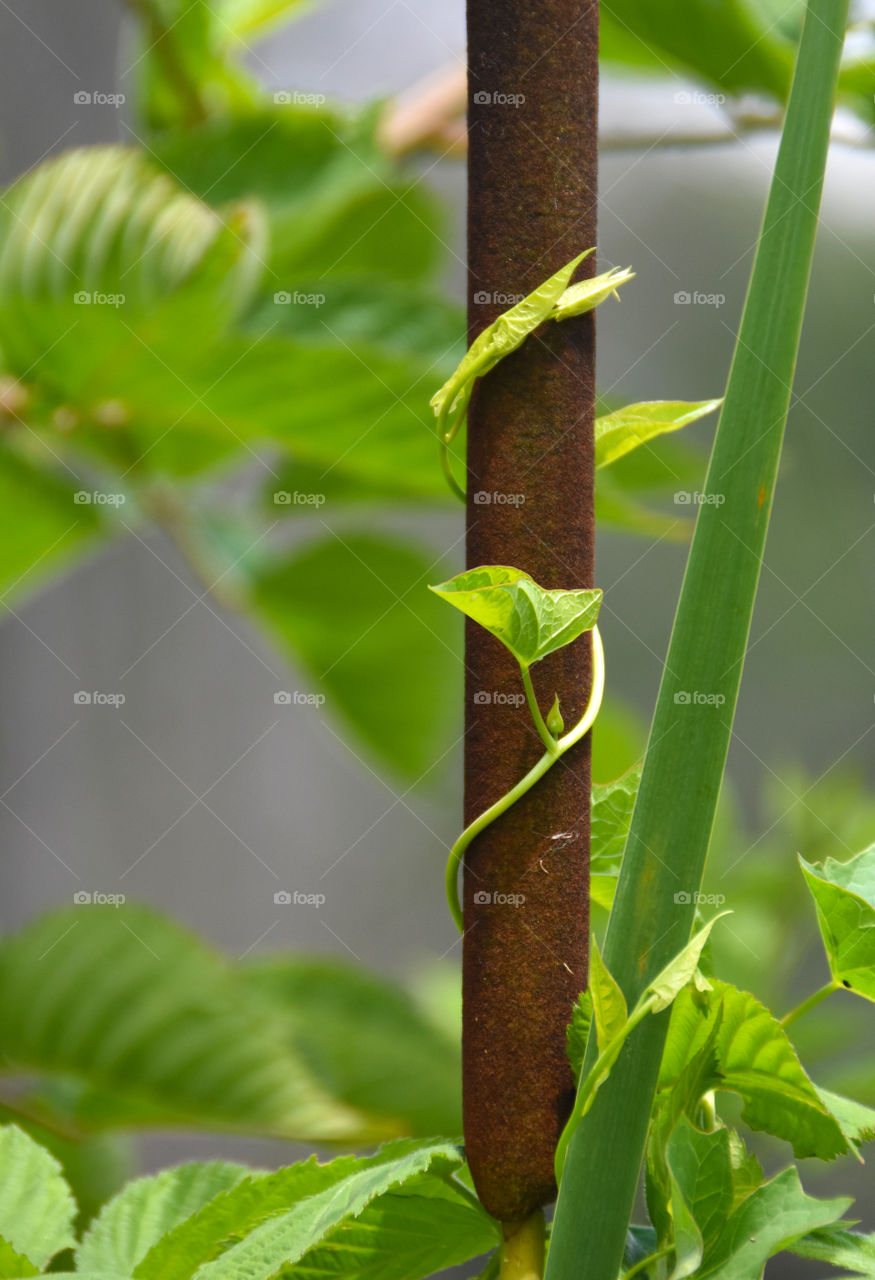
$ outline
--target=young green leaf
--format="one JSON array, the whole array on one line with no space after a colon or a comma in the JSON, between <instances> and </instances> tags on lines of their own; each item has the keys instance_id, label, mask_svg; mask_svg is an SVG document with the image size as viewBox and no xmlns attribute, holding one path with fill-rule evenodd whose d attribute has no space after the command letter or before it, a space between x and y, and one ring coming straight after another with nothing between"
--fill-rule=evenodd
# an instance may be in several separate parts
<instances>
[{"instance_id":1,"label":"young green leaf","mask_svg":"<svg viewBox=\"0 0 875 1280\"><path fill-rule=\"evenodd\" d=\"M712 930L717 921L731 912L725 911L717 915L695 934L690 941L648 985L641 1000L648 1000L654 1013L659 1012L669 1007L683 988L692 981L700 992L710 990L710 983L697 971L700 958Z\"/></svg>"},{"instance_id":2,"label":"young green leaf","mask_svg":"<svg viewBox=\"0 0 875 1280\"><path fill-rule=\"evenodd\" d=\"M594 937L591 939L589 983L598 1047L600 1052L604 1051L615 1039L623 1033L628 1017L626 1002L622 992L604 964Z\"/></svg>"},{"instance_id":3,"label":"young green leaf","mask_svg":"<svg viewBox=\"0 0 875 1280\"><path fill-rule=\"evenodd\" d=\"M586 1049L587 1042L592 1022L593 1010L592 996L588 990L580 993L574 1007L571 1020L566 1029L566 1053L576 1081L579 1077Z\"/></svg>"},{"instance_id":4,"label":"young green leaf","mask_svg":"<svg viewBox=\"0 0 875 1280\"><path fill-rule=\"evenodd\" d=\"M527 667L568 644L596 625L602 598L601 590L559 590L542 588L526 573L508 566L483 566L462 573L430 590L453 605L493 634L511 651L523 667Z\"/></svg>"},{"instance_id":5,"label":"young green leaf","mask_svg":"<svg viewBox=\"0 0 875 1280\"><path fill-rule=\"evenodd\" d=\"M618 288L635 277L635 273L629 268L613 268L608 271L590 279L578 282L566 288L557 301L549 318L559 321L588 312L611 296L619 298Z\"/></svg>"},{"instance_id":6,"label":"young green leaf","mask_svg":"<svg viewBox=\"0 0 875 1280\"><path fill-rule=\"evenodd\" d=\"M799 859L806 882L815 902L818 920L830 969L835 981L869 1000L875 1001L875 879L875 844L844 863L828 858L820 865L810 865L803 858Z\"/></svg>"},{"instance_id":7,"label":"young green leaf","mask_svg":"<svg viewBox=\"0 0 875 1280\"><path fill-rule=\"evenodd\" d=\"M546 718L546 725L553 737L558 738L562 735L565 727L563 718L560 707L560 702L558 694L556 694L550 710Z\"/></svg>"},{"instance_id":8,"label":"young green leaf","mask_svg":"<svg viewBox=\"0 0 875 1280\"><path fill-rule=\"evenodd\" d=\"M636 403L597 418L595 425L595 456L597 468L605 467L650 440L665 433L676 431L718 409L723 400L717 399L701 402L663 401Z\"/></svg>"},{"instance_id":9,"label":"young green leaf","mask_svg":"<svg viewBox=\"0 0 875 1280\"><path fill-rule=\"evenodd\" d=\"M827 1161L849 1149L839 1124L804 1071L788 1037L775 1017L753 996L715 979L709 992L684 991L675 1000L659 1074L659 1096L665 1100L707 1041L712 1040L713 1056L709 1069L697 1075L699 1097L714 1087L739 1094L743 1100L742 1118L753 1129L764 1131L791 1143L796 1157L816 1156Z\"/></svg>"},{"instance_id":10,"label":"young green leaf","mask_svg":"<svg viewBox=\"0 0 875 1280\"><path fill-rule=\"evenodd\" d=\"M455 371L431 399L430 403L440 421L445 421L450 413L454 413L458 422L470 398L474 381L489 371L503 358L522 344L526 337L550 317L556 303L565 290L577 266L594 249L589 249L580 254L513 307L503 313L478 335Z\"/></svg>"},{"instance_id":11,"label":"young green leaf","mask_svg":"<svg viewBox=\"0 0 875 1280\"><path fill-rule=\"evenodd\" d=\"M109 1201L91 1225L76 1253L77 1270L131 1274L152 1248L162 1237L218 1196L253 1174L243 1166L216 1161L211 1163L193 1163L167 1169L156 1175L134 1180Z\"/></svg>"},{"instance_id":12,"label":"young green leaf","mask_svg":"<svg viewBox=\"0 0 875 1280\"><path fill-rule=\"evenodd\" d=\"M5 1262L13 1268L23 1259L28 1270L5 1270L4 1275L26 1276L42 1270L54 1255L74 1244L73 1223L76 1213L76 1206L69 1187L62 1175L59 1162L15 1125L0 1126L0 1237L4 1243Z\"/></svg>"}]
</instances>

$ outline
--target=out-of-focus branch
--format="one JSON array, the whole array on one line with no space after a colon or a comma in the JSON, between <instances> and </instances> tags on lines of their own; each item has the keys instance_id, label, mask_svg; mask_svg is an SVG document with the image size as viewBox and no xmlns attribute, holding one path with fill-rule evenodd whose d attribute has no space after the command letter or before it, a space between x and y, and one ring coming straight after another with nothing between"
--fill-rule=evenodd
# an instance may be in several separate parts
<instances>
[{"instance_id":1,"label":"out-of-focus branch","mask_svg":"<svg viewBox=\"0 0 875 1280\"><path fill-rule=\"evenodd\" d=\"M378 130L378 138L388 154L399 157L419 151L433 151L459 158L467 153L465 68L462 64L451 63L427 77L389 103ZM704 148L729 145L754 133L777 132L782 125L783 111L777 110L772 114L727 108L724 120L716 120L714 128L691 131L681 129L648 133L631 129L599 132L599 148L602 153L677 148ZM834 128L834 140L860 146L860 140L848 131Z\"/></svg>"},{"instance_id":2,"label":"out-of-focus branch","mask_svg":"<svg viewBox=\"0 0 875 1280\"><path fill-rule=\"evenodd\" d=\"M464 155L467 149L465 114L466 110L466 70L463 63L453 63L426 78L390 103L379 127L378 136L385 150L392 155L399 156L423 149L438 150L443 154Z\"/></svg>"}]
</instances>

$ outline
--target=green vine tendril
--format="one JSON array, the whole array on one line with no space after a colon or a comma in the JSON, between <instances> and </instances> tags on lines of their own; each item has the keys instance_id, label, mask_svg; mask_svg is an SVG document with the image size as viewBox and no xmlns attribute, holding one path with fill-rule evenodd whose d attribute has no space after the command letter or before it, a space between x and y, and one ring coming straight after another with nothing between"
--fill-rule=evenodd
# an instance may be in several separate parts
<instances>
[{"instance_id":1,"label":"green vine tendril","mask_svg":"<svg viewBox=\"0 0 875 1280\"><path fill-rule=\"evenodd\" d=\"M604 692L605 680L604 650L598 628L592 627L593 678L589 700L584 714L574 727L561 737L553 737L547 729L540 712L533 719L546 748L540 759L516 785L465 828L450 850L446 870L446 889L448 905L459 930L463 931L463 919L458 890L458 870L467 849L473 839L521 798L573 746L582 739L592 726L600 709ZM527 693L532 684L529 677L526 693L531 710L534 694L530 700ZM527 669L521 665L524 684L528 675Z\"/></svg>"}]
</instances>

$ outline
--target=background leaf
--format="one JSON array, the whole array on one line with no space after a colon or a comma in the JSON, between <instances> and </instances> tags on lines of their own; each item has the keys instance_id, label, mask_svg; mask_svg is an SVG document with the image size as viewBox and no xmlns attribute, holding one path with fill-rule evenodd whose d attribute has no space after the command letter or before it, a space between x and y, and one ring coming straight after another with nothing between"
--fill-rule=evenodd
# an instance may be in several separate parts
<instances>
[{"instance_id":1,"label":"background leaf","mask_svg":"<svg viewBox=\"0 0 875 1280\"><path fill-rule=\"evenodd\" d=\"M275 1012L258 1003L217 953L167 919L144 907L113 908L90 905L49 913L0 944L0 1056L5 1072L27 1071L77 1080L81 1090L73 1116L84 1127L174 1124L267 1133L306 1141L361 1140L375 1131L364 1117L328 1097L285 1041Z\"/></svg>"},{"instance_id":2,"label":"background leaf","mask_svg":"<svg viewBox=\"0 0 875 1280\"><path fill-rule=\"evenodd\" d=\"M462 1133L459 1041L444 1034L420 1014L413 1001L398 987L384 979L336 960L283 956L245 966L242 977L281 1009L289 1040L332 1096L376 1118L383 1117L387 1127L400 1122L405 1132L417 1137Z\"/></svg>"},{"instance_id":3,"label":"background leaf","mask_svg":"<svg viewBox=\"0 0 875 1280\"><path fill-rule=\"evenodd\" d=\"M346 531L263 567L254 578L253 593L254 611L325 692L327 712L340 713L352 726L358 739L400 774L418 780L450 745L461 662L452 636L452 620L424 589L434 559L431 552L410 541L394 541L355 531ZM429 697L422 698L422 672L428 672Z\"/></svg>"}]
</instances>

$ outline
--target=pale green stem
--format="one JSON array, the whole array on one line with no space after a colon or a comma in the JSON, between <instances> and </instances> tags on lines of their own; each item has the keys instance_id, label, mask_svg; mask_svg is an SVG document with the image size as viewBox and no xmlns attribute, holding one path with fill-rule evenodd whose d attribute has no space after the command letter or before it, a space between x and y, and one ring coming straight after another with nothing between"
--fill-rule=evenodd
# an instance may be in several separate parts
<instances>
[{"instance_id":1,"label":"pale green stem","mask_svg":"<svg viewBox=\"0 0 875 1280\"><path fill-rule=\"evenodd\" d=\"M466 490L460 486L453 473L451 459L449 451L449 441L442 435L439 441L439 451L442 470L450 488L457 497L464 503L466 502Z\"/></svg>"},{"instance_id":2,"label":"pale green stem","mask_svg":"<svg viewBox=\"0 0 875 1280\"><path fill-rule=\"evenodd\" d=\"M813 1008L832 993L840 988L841 984L834 980L815 992L784 1016L781 1020L781 1026L786 1028Z\"/></svg>"},{"instance_id":3,"label":"pale green stem","mask_svg":"<svg viewBox=\"0 0 875 1280\"><path fill-rule=\"evenodd\" d=\"M539 1207L522 1225L504 1225L505 1237L499 1251L499 1280L541 1280L544 1265L546 1228L543 1212Z\"/></svg>"},{"instance_id":4,"label":"pale green stem","mask_svg":"<svg viewBox=\"0 0 875 1280\"><path fill-rule=\"evenodd\" d=\"M557 740L551 739L552 745L522 779L509 791L468 825L451 848L447 863L445 879L448 905L459 930L463 931L463 918L458 889L458 869L466 851L473 839L521 798L553 765L562 755L583 738L592 726L599 712L604 692L605 678L604 651L598 627L592 629L593 680L588 705L582 717L569 732Z\"/></svg>"},{"instance_id":5,"label":"pale green stem","mask_svg":"<svg viewBox=\"0 0 875 1280\"><path fill-rule=\"evenodd\" d=\"M547 751L552 754L556 754L558 747L558 739L551 734L542 715L533 686L529 667L521 663L520 667L524 689L533 721L540 737Z\"/></svg>"}]
</instances>

